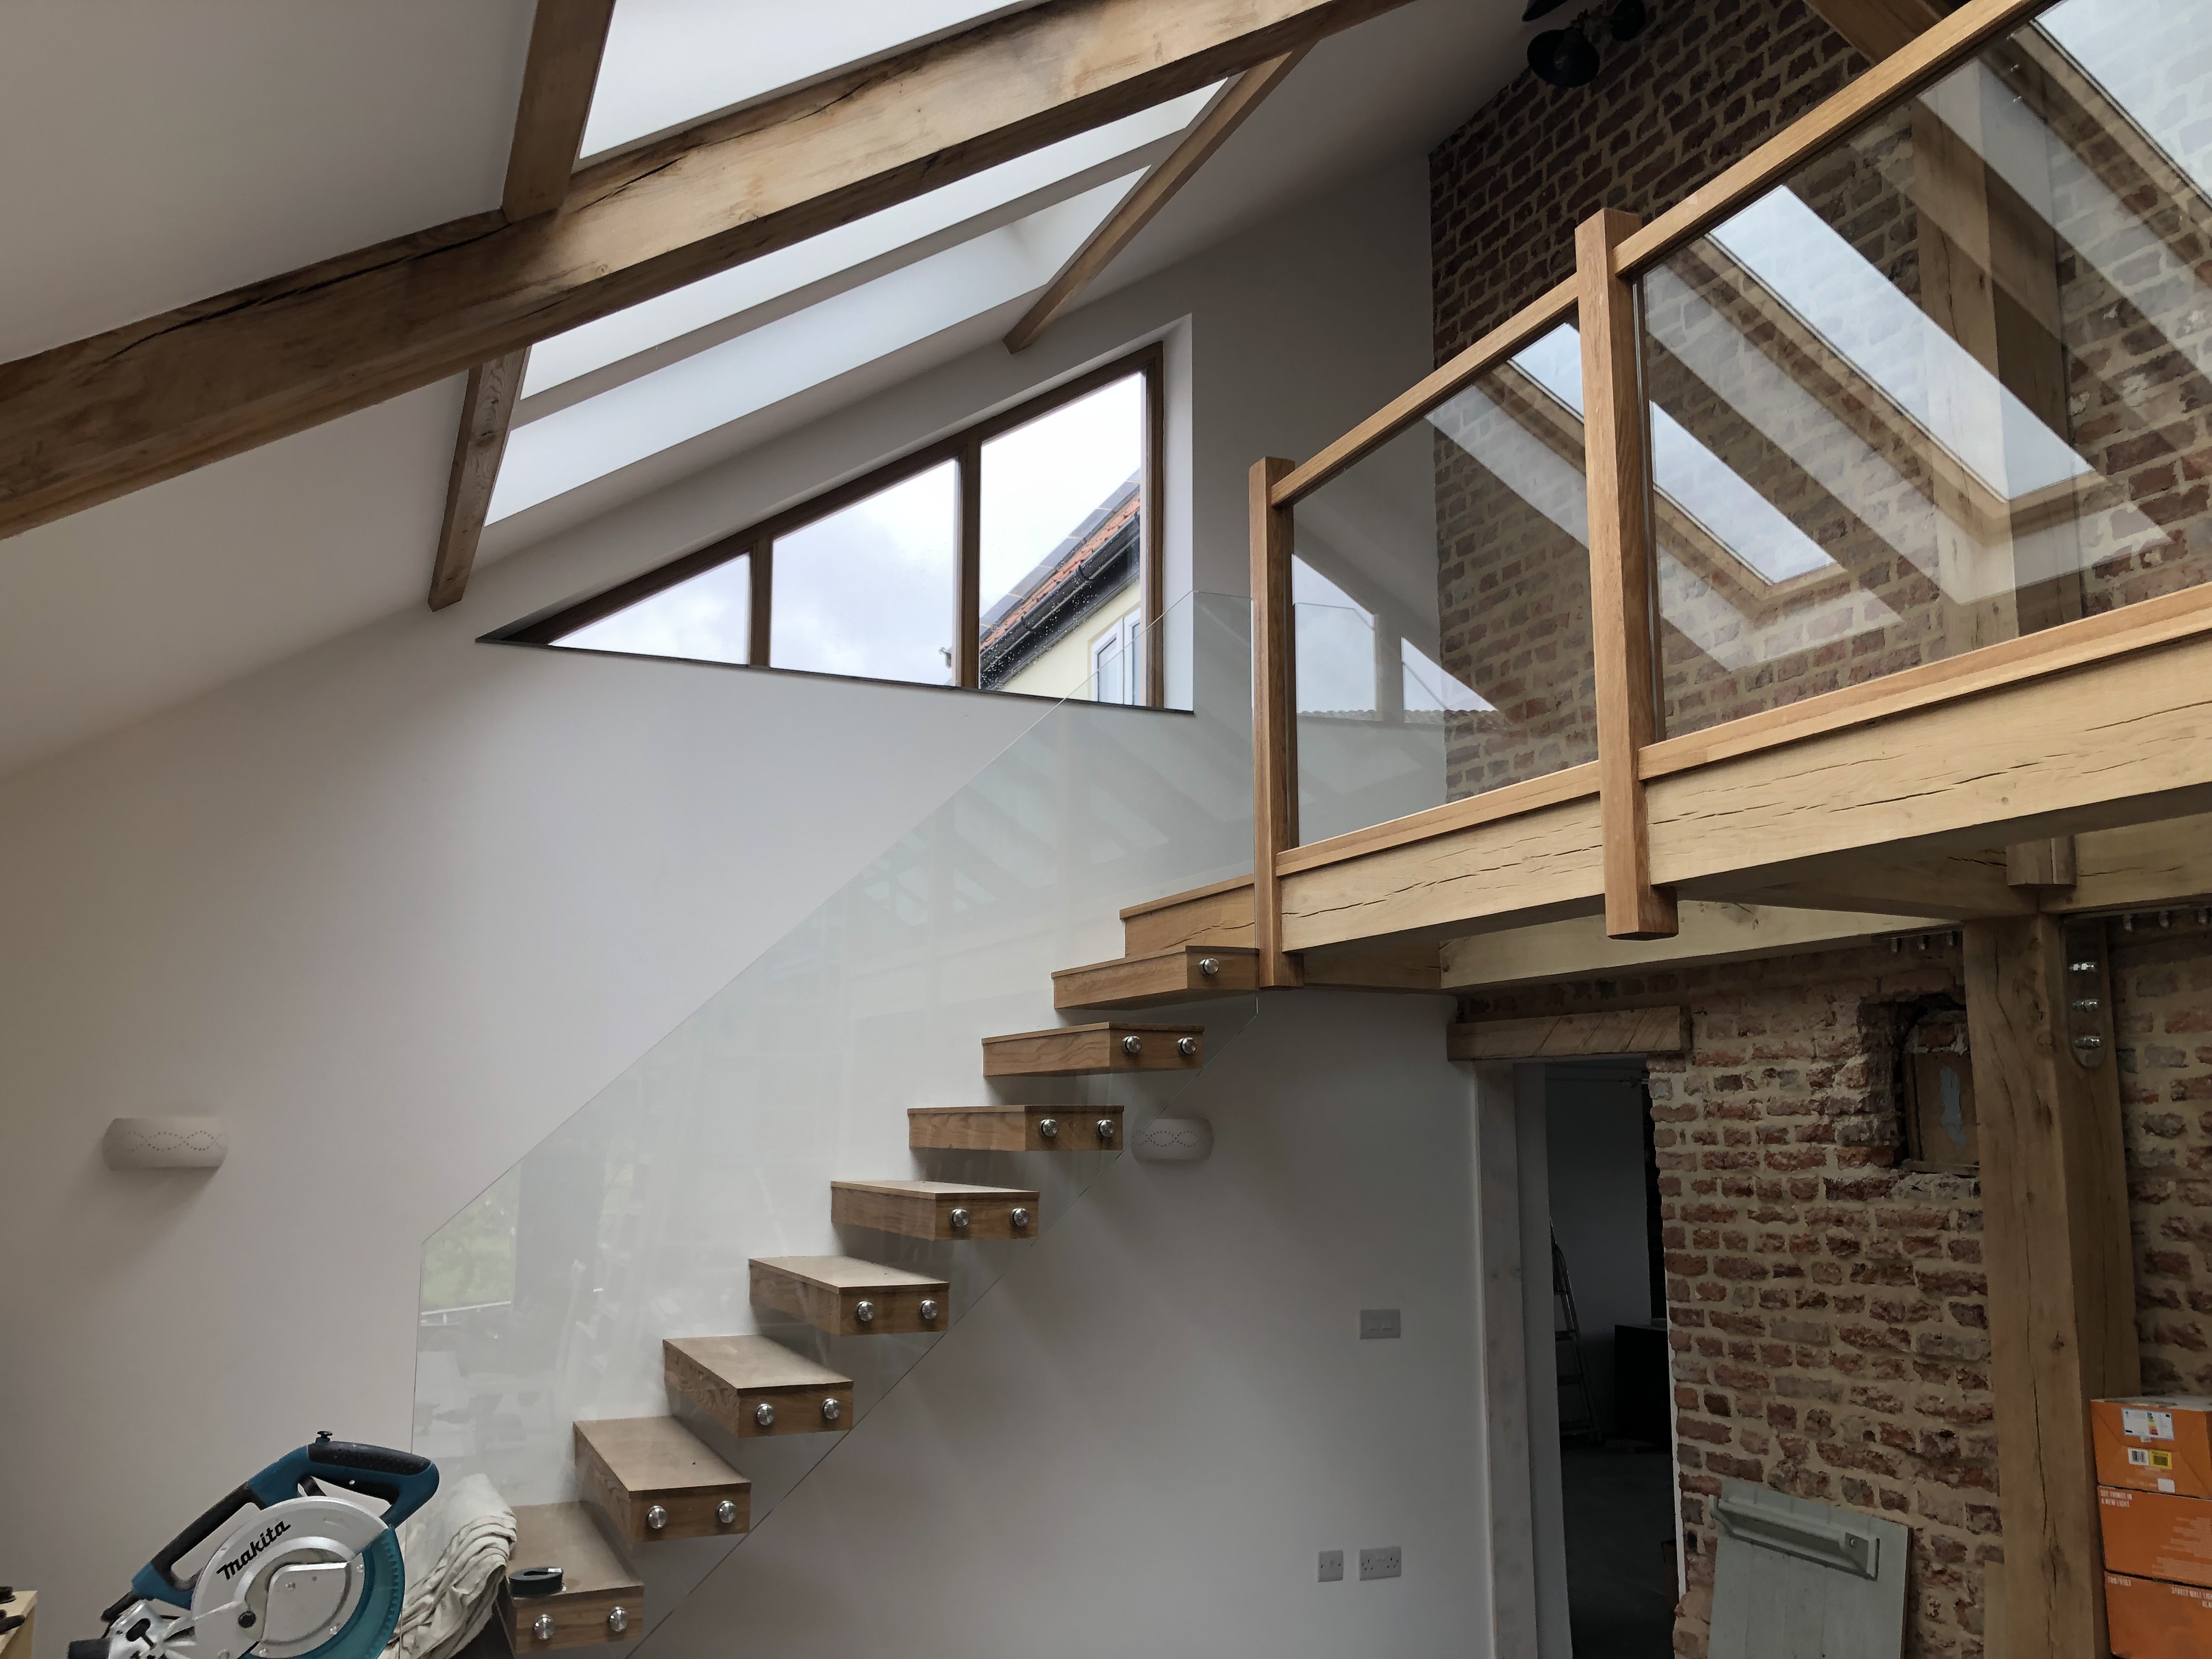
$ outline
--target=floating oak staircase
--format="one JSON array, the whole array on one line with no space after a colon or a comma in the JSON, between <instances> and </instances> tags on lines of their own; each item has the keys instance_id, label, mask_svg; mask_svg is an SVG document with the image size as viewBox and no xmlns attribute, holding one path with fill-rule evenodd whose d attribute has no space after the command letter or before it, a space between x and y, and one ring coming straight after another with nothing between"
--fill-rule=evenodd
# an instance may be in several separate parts
<instances>
[{"instance_id":1,"label":"floating oak staircase","mask_svg":"<svg viewBox=\"0 0 2212 1659\"><path fill-rule=\"evenodd\" d=\"M560 1565L562 1588L549 1596L503 1592L497 1620L468 1658L627 1642L645 1629L645 1585L627 1553L673 1540L740 1536L752 1526L751 1481L709 1439L741 1458L744 1443L772 1437L842 1432L854 1421L854 1382L765 1334L670 1337L662 1341L663 1372L673 1415L578 1421L572 1425L578 1502L518 1507L514 1569ZM916 1336L942 1334L952 1319L947 1279L851 1255L758 1257L749 1261L749 1295L755 1307L835 1337ZM937 1243L1033 1241L1042 1231L1042 1193L1033 1188L904 1178L831 1182L830 1217L836 1227ZM983 1038L983 1074L992 1079L1194 1072L1205 1064L1203 1026L1108 1022ZM1125 1144L1121 1105L1007 1105L908 1109L908 1146L918 1153L1118 1152ZM1251 991L1251 951L1177 945L1140 959L1055 976L1086 997L1107 991L1133 1007Z\"/></svg>"}]
</instances>

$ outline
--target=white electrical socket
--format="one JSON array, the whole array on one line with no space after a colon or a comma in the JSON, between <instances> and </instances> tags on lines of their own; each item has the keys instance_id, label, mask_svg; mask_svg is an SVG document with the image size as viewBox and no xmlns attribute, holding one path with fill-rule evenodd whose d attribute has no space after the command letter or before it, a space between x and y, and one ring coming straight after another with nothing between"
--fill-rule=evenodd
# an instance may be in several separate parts
<instances>
[{"instance_id":1,"label":"white electrical socket","mask_svg":"<svg viewBox=\"0 0 2212 1659\"><path fill-rule=\"evenodd\" d=\"M1342 1582L1344 1577L1345 1557L1342 1550L1327 1550L1319 1553L1317 1581L1323 1583Z\"/></svg>"},{"instance_id":2,"label":"white electrical socket","mask_svg":"<svg viewBox=\"0 0 2212 1659\"><path fill-rule=\"evenodd\" d=\"M1362 1549L1359 1553L1359 1577L1362 1582L1401 1577L1402 1569L1402 1547L1391 1546Z\"/></svg>"}]
</instances>

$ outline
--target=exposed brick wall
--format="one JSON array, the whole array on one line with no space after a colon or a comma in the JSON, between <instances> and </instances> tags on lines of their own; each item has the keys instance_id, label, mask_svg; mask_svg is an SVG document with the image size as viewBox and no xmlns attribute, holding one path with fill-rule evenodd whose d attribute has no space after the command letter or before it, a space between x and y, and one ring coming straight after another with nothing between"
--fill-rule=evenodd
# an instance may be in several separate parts
<instances>
[{"instance_id":1,"label":"exposed brick wall","mask_svg":"<svg viewBox=\"0 0 2212 1659\"><path fill-rule=\"evenodd\" d=\"M1980 1659L1984 1571L2002 1559L1978 1182L1970 1177L1903 1170L1894 1053L1910 1009L1925 997L1959 994L1957 953L1938 945L1924 952L1873 947L1522 989L1468 999L1462 1017L1482 1018L1680 1001L1692 1011L1691 1050L1650 1062L1691 1589L1678 1618L1676 1650L1694 1658L1706 1650L1715 1537L1706 1504L1728 1476L1897 1519L1913 1528L1906 1654ZM2161 927L2151 915L2110 927L2144 1379L2151 1390L2212 1393L2212 927L2185 908Z\"/></svg>"},{"instance_id":2,"label":"exposed brick wall","mask_svg":"<svg viewBox=\"0 0 2212 1659\"><path fill-rule=\"evenodd\" d=\"M1959 994L1956 952L1897 953L1880 946L1513 991L1468 1000L1466 1017L1480 1018L1680 1000L1692 1010L1691 1051L1650 1063L1690 1589L1677 1619L1677 1652L1701 1656L1709 1642L1715 1528L1707 1505L1729 1476L1880 1515L1912 1528L1907 1655L1979 1659L1983 1568L2001 1557L1978 1183L1970 1177L1902 1171L1894 1060L1903 1009L1922 997Z\"/></svg>"},{"instance_id":3,"label":"exposed brick wall","mask_svg":"<svg viewBox=\"0 0 2212 1659\"><path fill-rule=\"evenodd\" d=\"M2133 933L2116 928L2111 935L2136 1259L2138 1309L2145 1388L2158 1391L2212 1394L2212 931L2183 911L2166 929L2144 917Z\"/></svg>"}]
</instances>

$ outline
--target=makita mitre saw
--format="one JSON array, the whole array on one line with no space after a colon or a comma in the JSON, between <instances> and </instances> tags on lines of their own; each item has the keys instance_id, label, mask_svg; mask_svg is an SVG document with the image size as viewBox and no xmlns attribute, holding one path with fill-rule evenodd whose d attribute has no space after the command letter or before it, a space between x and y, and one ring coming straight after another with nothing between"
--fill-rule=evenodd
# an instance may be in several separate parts
<instances>
[{"instance_id":1,"label":"makita mitre saw","mask_svg":"<svg viewBox=\"0 0 2212 1659\"><path fill-rule=\"evenodd\" d=\"M403 1605L404 1571L393 1527L422 1507L438 1488L438 1470L429 1460L402 1451L331 1440L326 1434L265 1468L201 1516L137 1574L127 1594L103 1613L106 1635L70 1644L68 1659L376 1659L391 1638ZM323 1492L325 1485L386 1500L381 1516ZM190 1578L178 1577L177 1564L218 1533L223 1534Z\"/></svg>"}]
</instances>

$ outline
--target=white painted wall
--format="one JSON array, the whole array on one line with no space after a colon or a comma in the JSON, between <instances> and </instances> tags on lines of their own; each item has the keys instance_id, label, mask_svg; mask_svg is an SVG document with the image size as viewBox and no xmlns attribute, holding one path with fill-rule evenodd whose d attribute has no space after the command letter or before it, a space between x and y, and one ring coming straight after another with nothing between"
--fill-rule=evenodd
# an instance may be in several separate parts
<instances>
[{"instance_id":1,"label":"white painted wall","mask_svg":"<svg viewBox=\"0 0 2212 1659\"><path fill-rule=\"evenodd\" d=\"M44 1591L40 1656L58 1655L155 1548L219 1492L315 1429L406 1443L417 1250L431 1230L1028 726L1032 703L475 644L478 633L610 582L1147 336L1171 342L1171 590L1244 588L1244 468L1259 453L1305 454L1420 374L1428 358L1426 181L1416 157L1084 309L1022 360L993 345L481 573L464 605L434 617L411 608L0 782L0 1259L9 1263L0 1404L0 1576ZM1201 1421L1234 1457L1147 1485L1123 1437L1071 1428L1068 1401L1083 1387L1011 1285L980 1316L1013 1322L988 1353L1007 1393L987 1426L1024 1447L1038 1504L1073 1528L1094 1486L1127 1493L1101 1513L1139 1559L1165 1571L1162 1520L1206 1498L1170 1610L1211 1593L1297 1596L1328 1521L1346 1547L1402 1541L1416 1565L1400 1586L1349 1586L1314 1629L1385 1608L1387 1649L1432 1651L1480 1566L1455 1531L1474 1478L1461 1454L1472 1379L1449 1312L1393 1360L1330 1352L1355 1304L1401 1283L1415 1333L1451 1285L1450 1243L1462 1212L1400 1130L1445 1133L1424 1057L1370 1100L1291 1024L1295 1091L1278 1103L1269 1073L1218 1109L1256 1127L1200 1179L1219 1197L1198 1220L1133 1230L1119 1273L1114 1400L1178 1414L1225 1375L1240 1387ZM894 1577L957 1542L939 1524L1005 1502L978 1445L954 1462L898 1441L889 1472L868 1519ZM217 1112L233 1123L232 1161L211 1177L110 1174L95 1150L110 1116ZM1097 1613L1129 1636L1152 1615L1088 1533L1030 1605L991 1604L1024 1631L1101 1578L1121 1588ZM1322 1443L1308 1432L1365 1376L1381 1419L1415 1385L1389 1367L1443 1354L1455 1405ZM1440 1012L1424 1002L1356 1001L1312 1030L1346 1032L1346 1054ZM1316 1210L1323 1172L1351 1187L1366 1236ZM1207 1318L1153 1318L1165 1275L1198 1274L1178 1295ZM1419 1577L1431 1552L1455 1587ZM1209 1358L1206 1330L1237 1336Z\"/></svg>"}]
</instances>

